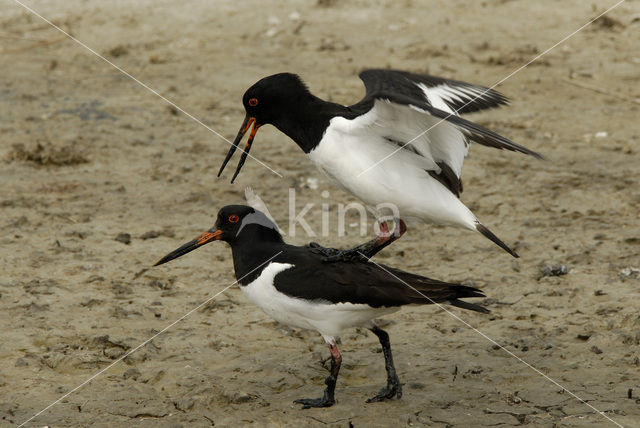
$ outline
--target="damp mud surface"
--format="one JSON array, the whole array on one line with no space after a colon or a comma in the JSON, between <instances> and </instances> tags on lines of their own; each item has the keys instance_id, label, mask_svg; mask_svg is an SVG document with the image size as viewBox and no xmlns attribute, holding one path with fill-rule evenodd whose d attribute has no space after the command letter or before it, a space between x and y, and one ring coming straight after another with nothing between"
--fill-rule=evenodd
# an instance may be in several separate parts
<instances>
[{"instance_id":1,"label":"damp mud surface","mask_svg":"<svg viewBox=\"0 0 640 428\"><path fill-rule=\"evenodd\" d=\"M385 383L384 362L377 338L362 328L345 332L339 345L344 358L333 408L302 410L292 400L322 394L329 352L318 333L282 327L251 305L235 285L195 310L234 281L230 249L217 242L161 267L150 268L157 259L211 227L220 206L244 202L245 187L252 187L287 234L287 241L301 245L312 241L346 249L373 237L372 227L361 237L357 213L350 211L344 236L337 236L338 205L357 201L323 177L293 142L270 126L261 127L251 153L280 175L249 159L234 185L229 183L238 154L219 180L215 175L230 145L202 124L231 140L244 118L241 96L258 78L284 70L299 73L318 97L345 104L357 102L365 91L356 73L366 67L387 67L431 74L489 86L506 77L615 3L487 0L483 2L337 1L98 2L74 1L28 3L31 8L203 122L199 124L14 2L5 1L0 14L0 378L0 426L17 426L73 390L27 426L274 426L593 427L616 426L593 407L623 426L638 426L640 415L640 129L640 23L638 2L627 1L503 82L497 89L512 99L509 107L466 116L547 157L545 161L473 144L463 170L463 200L484 224L521 255L517 261L480 235L465 230L411 223L404 237L375 257L380 262L435 278L481 287L490 316L448 307L462 322L436 306L412 307L385 318L404 395L399 401L365 404ZM289 235L289 188L295 189L295 210L314 204L305 218L316 235L322 231L321 204L329 204L330 234L309 236L300 225ZM136 349L187 313L186 317Z\"/></svg>"}]
</instances>

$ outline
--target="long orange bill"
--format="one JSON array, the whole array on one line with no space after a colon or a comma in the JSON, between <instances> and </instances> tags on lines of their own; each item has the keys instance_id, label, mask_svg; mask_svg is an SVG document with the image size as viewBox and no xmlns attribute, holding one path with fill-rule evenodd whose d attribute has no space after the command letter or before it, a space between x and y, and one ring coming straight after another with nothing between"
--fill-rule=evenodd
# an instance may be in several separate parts
<instances>
[{"instance_id":1,"label":"long orange bill","mask_svg":"<svg viewBox=\"0 0 640 428\"><path fill-rule=\"evenodd\" d=\"M250 150L255 136L260 125L256 123L254 118L253 123L253 127L238 164L235 172L232 178L231 183L233 183L236 178L245 162Z\"/></svg>"},{"instance_id":2,"label":"long orange bill","mask_svg":"<svg viewBox=\"0 0 640 428\"><path fill-rule=\"evenodd\" d=\"M220 176L229 161L237 149L240 142L248 130L253 126L249 139L245 147L237 168L231 181L233 183L246 159L249 153L250 148L256 133L260 125L256 123L256 119L247 115L237 135L224 160L218 173L218 177Z\"/></svg>"},{"instance_id":3,"label":"long orange bill","mask_svg":"<svg viewBox=\"0 0 640 428\"><path fill-rule=\"evenodd\" d=\"M205 244L214 240L219 240L223 232L221 230L217 230L211 229L201 235L197 238L183 245L177 249L171 252L154 264L156 266L166 263L172 260L190 252Z\"/></svg>"}]
</instances>

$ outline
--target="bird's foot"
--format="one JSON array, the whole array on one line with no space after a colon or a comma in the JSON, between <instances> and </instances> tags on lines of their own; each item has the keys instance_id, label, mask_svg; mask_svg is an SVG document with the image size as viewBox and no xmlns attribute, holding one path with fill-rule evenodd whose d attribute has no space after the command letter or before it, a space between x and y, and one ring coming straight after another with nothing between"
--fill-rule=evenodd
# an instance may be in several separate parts
<instances>
[{"instance_id":1,"label":"bird's foot","mask_svg":"<svg viewBox=\"0 0 640 428\"><path fill-rule=\"evenodd\" d=\"M361 247L357 247L352 249L346 250L339 250L330 254L328 254L324 257L323 262L327 263L340 262L363 261L367 261L367 257L363 256Z\"/></svg>"},{"instance_id":2,"label":"bird's foot","mask_svg":"<svg viewBox=\"0 0 640 428\"><path fill-rule=\"evenodd\" d=\"M395 395L399 400L402 396L402 388L400 383L397 377L394 379L390 379L385 387L380 390L375 396L366 400L367 403L384 401L390 399L392 399Z\"/></svg>"},{"instance_id":3,"label":"bird's foot","mask_svg":"<svg viewBox=\"0 0 640 428\"><path fill-rule=\"evenodd\" d=\"M309 242L308 247L312 249L317 253L325 257L335 257L337 256L345 250L340 250L335 248L325 247L315 242Z\"/></svg>"},{"instance_id":4,"label":"bird's foot","mask_svg":"<svg viewBox=\"0 0 640 428\"><path fill-rule=\"evenodd\" d=\"M294 403L302 405L302 409L316 408L329 407L335 404L335 400L330 398L325 395L321 398L306 398L294 400Z\"/></svg>"},{"instance_id":5,"label":"bird's foot","mask_svg":"<svg viewBox=\"0 0 640 428\"><path fill-rule=\"evenodd\" d=\"M396 240L406 232L406 224L400 219L394 219L396 227L394 231L390 231L386 222L379 223L380 230L378 236L374 239L350 249L342 250L324 247L314 242L309 243L307 246L323 256L323 262L328 263L341 262L367 261L373 256Z\"/></svg>"},{"instance_id":6,"label":"bird's foot","mask_svg":"<svg viewBox=\"0 0 640 428\"><path fill-rule=\"evenodd\" d=\"M324 247L317 243L313 242L308 244L308 247L312 249L317 253L323 256L323 262L332 263L330 262L346 261L365 260L367 259L360 254L363 246L359 246L348 250L342 250L328 247Z\"/></svg>"},{"instance_id":7,"label":"bird's foot","mask_svg":"<svg viewBox=\"0 0 640 428\"><path fill-rule=\"evenodd\" d=\"M396 239L389 230L386 222L380 224L380 234L374 239L350 249L345 250L325 249L323 262L327 263L338 262L366 261L391 242Z\"/></svg>"}]
</instances>

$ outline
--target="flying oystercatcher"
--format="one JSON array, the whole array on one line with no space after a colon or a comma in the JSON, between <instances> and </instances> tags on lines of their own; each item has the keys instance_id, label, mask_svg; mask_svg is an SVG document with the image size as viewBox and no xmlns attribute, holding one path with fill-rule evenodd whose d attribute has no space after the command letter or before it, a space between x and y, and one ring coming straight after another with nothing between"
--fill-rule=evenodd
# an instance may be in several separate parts
<instances>
[{"instance_id":1,"label":"flying oystercatcher","mask_svg":"<svg viewBox=\"0 0 640 428\"><path fill-rule=\"evenodd\" d=\"M324 263L325 255L335 249L289 245L284 242L275 224L261 212L247 206L231 205L220 209L214 228L163 257L156 265L162 264L181 256L211 241L222 240L231 245L235 274L241 289L249 300L277 321L286 325L318 331L329 346L331 357L331 371L325 382L327 386L321 398L294 400L305 408L330 406L335 403L334 392L342 357L336 345L336 339L343 330L352 327L365 326L378 337L383 349L388 384L367 402L372 402L401 397L402 391L394 366L388 334L373 322L374 318L398 311L402 305L443 303L483 313L490 312L484 308L458 299L470 297L484 297L481 291L472 287L438 281L390 267L359 260Z\"/></svg>"},{"instance_id":2,"label":"flying oystercatcher","mask_svg":"<svg viewBox=\"0 0 640 428\"><path fill-rule=\"evenodd\" d=\"M367 91L365 97L354 105L345 106L323 100L311 94L298 75L283 72L263 78L248 89L243 96L246 117L219 171L219 177L245 134L252 129L232 179L236 178L246 159L258 128L270 123L295 141L323 173L334 180L344 189L362 200L378 220L389 216L384 206L390 203L397 207L402 218L417 218L430 223L457 226L477 231L514 256L519 256L481 223L458 198L462 191L461 170L470 140L486 146L520 152L542 158L539 154L513 142L481 126L464 119L458 115L506 105L508 100L497 91L468 83L431 76L393 70L370 69L359 73Z\"/></svg>"}]
</instances>

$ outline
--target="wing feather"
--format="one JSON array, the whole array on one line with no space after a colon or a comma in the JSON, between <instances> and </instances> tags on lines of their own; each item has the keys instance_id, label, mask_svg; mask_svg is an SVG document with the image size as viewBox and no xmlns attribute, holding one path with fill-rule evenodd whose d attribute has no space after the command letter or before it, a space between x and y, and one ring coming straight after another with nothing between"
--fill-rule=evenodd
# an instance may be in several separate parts
<instances>
[{"instance_id":1,"label":"wing feather","mask_svg":"<svg viewBox=\"0 0 640 428\"><path fill-rule=\"evenodd\" d=\"M368 304L373 307L391 307L412 304L448 303L457 306L458 299L472 297L485 297L481 290L454 283L445 282L400 270L396 268L365 262L345 262L323 263L321 255L309 251L308 247L291 247L289 249L302 259L294 261L305 265L305 270L285 270L277 274L274 284L277 290L293 297L336 303ZM322 288L315 285L320 278L323 282ZM483 311L470 306L465 309ZM287 258L290 263L292 254L288 253Z\"/></svg>"},{"instance_id":2,"label":"wing feather","mask_svg":"<svg viewBox=\"0 0 640 428\"><path fill-rule=\"evenodd\" d=\"M363 71L360 76L365 85L366 95L359 103L349 106L351 110L358 115L370 112L374 117L370 124L380 136L428 159L431 165L444 162L459 179L463 162L468 152L468 139L486 146L524 153L542 159L540 154L523 147L496 133L460 117L458 113L466 113L496 107L507 104L507 99L500 93L491 89L458 81L394 70L371 69ZM426 170L440 174L440 166Z\"/></svg>"},{"instance_id":3,"label":"wing feather","mask_svg":"<svg viewBox=\"0 0 640 428\"><path fill-rule=\"evenodd\" d=\"M363 81L367 89L367 94L392 90L408 94L415 94L420 98L425 96L419 92L424 91L429 103L433 104L432 100L438 99L445 103L449 109L453 110L460 114L470 113L486 109L495 108L508 104L508 99L502 94L492 89L456 80L427 75L395 70L371 69L362 71L359 76ZM416 91L415 87L419 87L420 91Z\"/></svg>"}]
</instances>

